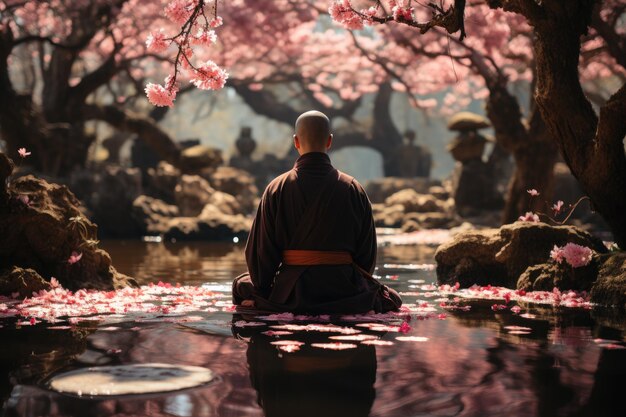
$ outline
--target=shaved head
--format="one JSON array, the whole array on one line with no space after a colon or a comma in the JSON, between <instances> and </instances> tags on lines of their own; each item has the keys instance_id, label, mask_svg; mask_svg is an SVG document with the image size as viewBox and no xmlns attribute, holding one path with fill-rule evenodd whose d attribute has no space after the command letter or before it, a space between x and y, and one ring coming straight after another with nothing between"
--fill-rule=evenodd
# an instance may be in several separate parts
<instances>
[{"instance_id":1,"label":"shaved head","mask_svg":"<svg viewBox=\"0 0 626 417\"><path fill-rule=\"evenodd\" d=\"M299 139L301 144L307 148L314 151L326 151L326 145L330 136L330 120L326 115L318 111L309 111L300 115L296 121L295 126L295 134Z\"/></svg>"}]
</instances>

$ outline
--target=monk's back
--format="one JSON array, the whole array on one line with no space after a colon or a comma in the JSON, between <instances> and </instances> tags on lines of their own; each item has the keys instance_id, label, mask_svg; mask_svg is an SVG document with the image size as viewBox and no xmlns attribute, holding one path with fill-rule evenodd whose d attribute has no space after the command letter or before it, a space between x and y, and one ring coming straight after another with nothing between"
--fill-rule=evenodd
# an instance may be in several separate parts
<instances>
[{"instance_id":1,"label":"monk's back","mask_svg":"<svg viewBox=\"0 0 626 417\"><path fill-rule=\"evenodd\" d=\"M338 171L333 168L327 155L320 153L309 153L300 158L293 170L280 176L269 185L266 191L273 207L271 211L276 221L276 242L281 249L304 249L332 251L347 251L354 255L358 252L359 239L371 240L375 250L375 234L373 230L370 205L366 195L359 183L351 177ZM370 254L375 257L375 252Z\"/></svg>"},{"instance_id":2,"label":"monk's back","mask_svg":"<svg viewBox=\"0 0 626 417\"><path fill-rule=\"evenodd\" d=\"M233 302L246 307L253 306L261 310L288 311L303 313L355 313L371 311L383 312L399 308L401 301L398 295L372 277L376 258L376 237L371 205L364 190L356 180L333 167L327 154L332 142L328 117L319 112L311 111L302 114L296 122L294 144L300 155L293 169L272 181L262 196L246 247L247 273L236 278L233 284Z\"/></svg>"}]
</instances>

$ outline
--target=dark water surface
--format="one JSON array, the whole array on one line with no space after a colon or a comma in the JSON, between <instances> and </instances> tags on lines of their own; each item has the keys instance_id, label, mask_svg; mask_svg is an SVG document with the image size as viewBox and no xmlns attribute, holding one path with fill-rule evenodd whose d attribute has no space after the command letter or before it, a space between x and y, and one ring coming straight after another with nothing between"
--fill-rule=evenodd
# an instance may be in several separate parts
<instances>
[{"instance_id":1,"label":"dark water surface","mask_svg":"<svg viewBox=\"0 0 626 417\"><path fill-rule=\"evenodd\" d=\"M432 417L437 416L626 416L626 349L621 349L624 339L623 320L609 319L595 311L524 306L525 318L508 310L493 312L488 301L472 301L470 311L441 309L435 295L404 296L407 304L426 299L437 308L431 317L421 320L411 317L409 333L377 332L380 340L393 342L389 347L358 344L358 348L339 351L318 349L311 344L329 342L328 334L317 332L298 333L288 338L306 342L298 352L282 352L269 343L278 339L260 333L268 328L232 327L233 315L222 311L206 314L200 331L179 323L122 321L111 328L111 324L74 326L70 329L51 330L42 325L17 328L10 322L0 320L0 398L3 416L344 416ZM142 283L161 281L197 285L209 283L218 290L227 291L233 276L245 271L242 246L219 244L158 244L104 241L119 271L135 277ZM59 373L83 367L151 362L208 367L218 375L216 381L203 386L164 394L97 399L59 394L47 388L48 378ZM381 249L378 273L386 284L403 292L417 292L422 280L428 283L435 282L434 270L414 270L406 264L432 263L433 248L390 247ZM504 327L513 325L531 328L519 335ZM410 341L396 340L398 336L425 337Z\"/></svg>"}]
</instances>

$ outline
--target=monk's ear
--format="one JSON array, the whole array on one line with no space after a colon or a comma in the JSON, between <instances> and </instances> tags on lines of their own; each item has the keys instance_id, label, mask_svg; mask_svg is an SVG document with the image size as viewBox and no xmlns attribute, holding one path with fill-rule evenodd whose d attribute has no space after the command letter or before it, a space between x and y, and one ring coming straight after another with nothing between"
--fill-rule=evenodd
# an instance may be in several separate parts
<instances>
[{"instance_id":1,"label":"monk's ear","mask_svg":"<svg viewBox=\"0 0 626 417\"><path fill-rule=\"evenodd\" d=\"M301 146L299 138L295 134L293 135L294 147L298 150L299 150Z\"/></svg>"},{"instance_id":2,"label":"monk's ear","mask_svg":"<svg viewBox=\"0 0 626 417\"><path fill-rule=\"evenodd\" d=\"M333 135L331 133L327 139L326 150L329 150L331 148L333 139Z\"/></svg>"}]
</instances>

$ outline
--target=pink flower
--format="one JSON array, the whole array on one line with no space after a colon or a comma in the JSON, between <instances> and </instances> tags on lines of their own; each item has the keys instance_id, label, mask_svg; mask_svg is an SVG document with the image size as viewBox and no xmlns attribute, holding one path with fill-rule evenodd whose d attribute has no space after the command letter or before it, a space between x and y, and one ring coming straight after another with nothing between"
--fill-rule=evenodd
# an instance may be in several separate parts
<instances>
[{"instance_id":1,"label":"pink flower","mask_svg":"<svg viewBox=\"0 0 626 417\"><path fill-rule=\"evenodd\" d=\"M69 258L67 262L71 265L77 263L82 257L82 253L79 253L75 251L73 251Z\"/></svg>"},{"instance_id":2,"label":"pink flower","mask_svg":"<svg viewBox=\"0 0 626 417\"><path fill-rule=\"evenodd\" d=\"M413 19L413 8L404 6L396 5L398 6L393 7L392 11L394 19L394 20L399 21L405 20L408 21L412 21Z\"/></svg>"},{"instance_id":3,"label":"pink flower","mask_svg":"<svg viewBox=\"0 0 626 417\"><path fill-rule=\"evenodd\" d=\"M146 95L150 103L156 106L162 107L164 106L173 107L173 102L176 97L177 89L175 88L169 90L162 86L158 84L148 83L145 89Z\"/></svg>"},{"instance_id":4,"label":"pink flower","mask_svg":"<svg viewBox=\"0 0 626 417\"><path fill-rule=\"evenodd\" d=\"M193 39L193 42L198 45L207 45L214 44L217 40L217 36L214 30L204 31L203 29L199 29L196 35Z\"/></svg>"},{"instance_id":5,"label":"pink flower","mask_svg":"<svg viewBox=\"0 0 626 417\"><path fill-rule=\"evenodd\" d=\"M153 32L147 37L146 44L147 48L149 51L157 53L165 51L168 48L169 44L165 37L162 29L157 32Z\"/></svg>"},{"instance_id":6,"label":"pink flower","mask_svg":"<svg viewBox=\"0 0 626 417\"><path fill-rule=\"evenodd\" d=\"M27 148L19 148L18 151L19 156L23 158L25 158L30 155L31 155L31 152L29 152L25 149Z\"/></svg>"},{"instance_id":7,"label":"pink flower","mask_svg":"<svg viewBox=\"0 0 626 417\"><path fill-rule=\"evenodd\" d=\"M564 203L564 202L560 200L552 206L552 209L554 212L556 214L560 212Z\"/></svg>"},{"instance_id":8,"label":"pink flower","mask_svg":"<svg viewBox=\"0 0 626 417\"><path fill-rule=\"evenodd\" d=\"M207 90L214 90L223 88L228 77L228 73L212 61L209 60L204 64L198 67L194 74L196 76L190 80L197 88Z\"/></svg>"},{"instance_id":9,"label":"pink flower","mask_svg":"<svg viewBox=\"0 0 626 417\"><path fill-rule=\"evenodd\" d=\"M539 222L540 220L539 216L536 214L532 212L528 212L524 215L519 217L518 219L519 221L534 222Z\"/></svg>"},{"instance_id":10,"label":"pink flower","mask_svg":"<svg viewBox=\"0 0 626 417\"><path fill-rule=\"evenodd\" d=\"M541 194L535 189L531 189L527 190L527 193L534 197L534 196L538 196Z\"/></svg>"},{"instance_id":11,"label":"pink flower","mask_svg":"<svg viewBox=\"0 0 626 417\"><path fill-rule=\"evenodd\" d=\"M370 24L370 26L373 22L373 18L378 14L378 8L373 6L367 9L360 10L360 13L365 16L364 21L365 24Z\"/></svg>"},{"instance_id":12,"label":"pink flower","mask_svg":"<svg viewBox=\"0 0 626 417\"><path fill-rule=\"evenodd\" d=\"M519 314L521 311L521 307L517 306L514 306L510 308L511 312L513 312L515 314Z\"/></svg>"},{"instance_id":13,"label":"pink flower","mask_svg":"<svg viewBox=\"0 0 626 417\"><path fill-rule=\"evenodd\" d=\"M575 268L588 265L592 258L593 252L590 248L572 243L567 243L562 249L564 258L571 266Z\"/></svg>"},{"instance_id":14,"label":"pink flower","mask_svg":"<svg viewBox=\"0 0 626 417\"><path fill-rule=\"evenodd\" d=\"M411 326L405 321L399 326L399 332L403 333L407 333L411 330Z\"/></svg>"},{"instance_id":15,"label":"pink flower","mask_svg":"<svg viewBox=\"0 0 626 417\"><path fill-rule=\"evenodd\" d=\"M30 200L28 195L19 195L18 198L19 201L25 205L28 206L30 205Z\"/></svg>"},{"instance_id":16,"label":"pink flower","mask_svg":"<svg viewBox=\"0 0 626 417\"><path fill-rule=\"evenodd\" d=\"M59 282L56 278L52 277L50 281L50 284L51 288L61 288L61 284Z\"/></svg>"},{"instance_id":17,"label":"pink flower","mask_svg":"<svg viewBox=\"0 0 626 417\"><path fill-rule=\"evenodd\" d=\"M564 254L563 249L555 245L550 253L550 258L556 262L560 264L561 264L564 259Z\"/></svg>"},{"instance_id":18,"label":"pink flower","mask_svg":"<svg viewBox=\"0 0 626 417\"><path fill-rule=\"evenodd\" d=\"M222 17L218 16L210 20L209 25L212 28L216 28L222 25L223 24L223 20Z\"/></svg>"},{"instance_id":19,"label":"pink flower","mask_svg":"<svg viewBox=\"0 0 626 417\"><path fill-rule=\"evenodd\" d=\"M190 17L192 13L194 6L194 1L178 0L173 0L166 6L164 12L167 17L175 23L179 24L184 24Z\"/></svg>"},{"instance_id":20,"label":"pink flower","mask_svg":"<svg viewBox=\"0 0 626 417\"><path fill-rule=\"evenodd\" d=\"M363 29L363 19L352 7L350 0L335 0L330 6L328 10L333 20L343 25L346 29L355 30Z\"/></svg>"}]
</instances>

